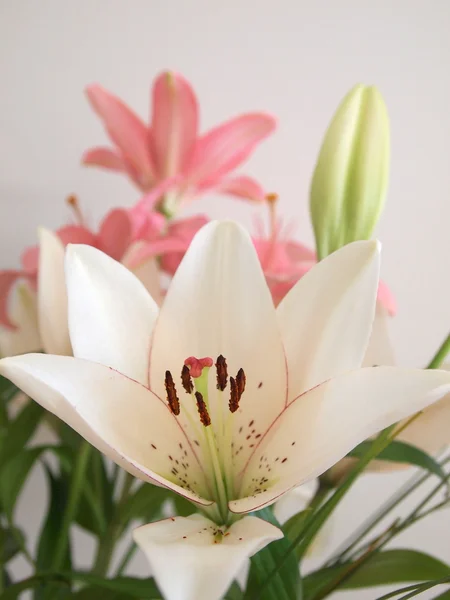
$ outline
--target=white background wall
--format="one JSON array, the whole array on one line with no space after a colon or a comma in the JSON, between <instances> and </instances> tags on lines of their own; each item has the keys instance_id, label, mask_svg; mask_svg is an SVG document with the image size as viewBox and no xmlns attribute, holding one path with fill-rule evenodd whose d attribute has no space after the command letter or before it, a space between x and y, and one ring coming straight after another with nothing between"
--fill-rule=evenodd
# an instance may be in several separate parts
<instances>
[{"instance_id":1,"label":"white background wall","mask_svg":"<svg viewBox=\"0 0 450 600\"><path fill-rule=\"evenodd\" d=\"M298 239L312 242L307 206L309 180L324 130L340 99L355 82L377 83L387 101L392 123L392 171L388 203L377 233L384 246L383 276L398 298L399 312L391 327L400 363L407 365L424 365L446 334L450 321L449 255L450 185L449 152L450 127L449 42L450 4L447 0L315 0L230 0L223 2L208 0L136 0L129 2L118 0L0 0L0 267L15 266L22 248L35 241L36 225L59 226L68 216L63 200L71 192L77 193L94 222L111 206L133 203L138 197L132 186L118 176L81 168L79 158L85 148L106 141L101 126L89 108L81 90L87 83L97 81L121 96L143 116L148 114L150 80L163 68L178 70L192 81L201 100L203 129L244 110L264 109L280 117L279 131L252 158L245 171L259 178L266 187L281 194L283 215L296 221ZM334 530L338 539L399 484L398 476L367 476L349 497ZM426 549L450 562L450 511L409 532L403 543ZM209 197L191 207L191 212L204 210L214 217L232 216L251 224L254 208L235 201ZM38 513L39 481L37 476L23 503L23 516L34 529ZM374 592L345 593L342 597L368 599L382 594ZM146 563L141 559L136 567L145 573Z\"/></svg>"}]
</instances>

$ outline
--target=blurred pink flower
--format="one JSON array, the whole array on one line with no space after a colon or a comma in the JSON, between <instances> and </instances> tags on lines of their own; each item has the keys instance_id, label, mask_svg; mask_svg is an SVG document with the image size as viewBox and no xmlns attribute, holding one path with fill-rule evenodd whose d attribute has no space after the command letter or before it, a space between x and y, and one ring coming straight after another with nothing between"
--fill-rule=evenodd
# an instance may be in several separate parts
<instances>
[{"instance_id":1,"label":"blurred pink flower","mask_svg":"<svg viewBox=\"0 0 450 600\"><path fill-rule=\"evenodd\" d=\"M269 207L270 221L270 232L268 236L264 234L264 228L259 221L257 235L252 238L275 304L278 305L285 296L301 277L307 273L317 262L317 258L315 252L304 245L292 239L289 228L283 228L281 220L277 218L276 213L277 195L271 194L265 196ZM380 280L378 291L378 302L392 317L396 312L396 300L386 284Z\"/></svg>"},{"instance_id":2,"label":"blurred pink flower","mask_svg":"<svg viewBox=\"0 0 450 600\"><path fill-rule=\"evenodd\" d=\"M234 118L199 136L199 110L197 98L188 81L178 74L164 71L154 80L151 122L148 126L128 107L118 98L97 84L88 85L86 92L91 105L102 121L114 148L96 147L86 151L82 158L84 164L124 173L144 192L149 192L160 182L172 178L171 189L165 195L165 206L167 211L172 211L192 199L211 190L215 190L249 200L263 200L264 192L257 182L246 176L231 177L227 176L248 158L259 143L275 130L276 123L273 117L264 113L249 113Z\"/></svg>"},{"instance_id":3,"label":"blurred pink flower","mask_svg":"<svg viewBox=\"0 0 450 600\"><path fill-rule=\"evenodd\" d=\"M75 197L69 197L68 202L75 213L78 223L64 226L56 231L57 236L64 246L70 243L83 244L96 247L135 272L148 261L157 257L161 259L161 269L172 276L195 234L209 220L204 216L196 216L169 222L163 215L152 210L159 191L144 196L132 209L117 208L110 211L101 222L98 231L94 232L86 225ZM12 291L18 281L25 281L32 292L36 292L38 279L39 257L39 245L25 249L21 257L21 269L0 271L0 326L13 330L18 325L11 316L15 309L11 304Z\"/></svg>"}]
</instances>

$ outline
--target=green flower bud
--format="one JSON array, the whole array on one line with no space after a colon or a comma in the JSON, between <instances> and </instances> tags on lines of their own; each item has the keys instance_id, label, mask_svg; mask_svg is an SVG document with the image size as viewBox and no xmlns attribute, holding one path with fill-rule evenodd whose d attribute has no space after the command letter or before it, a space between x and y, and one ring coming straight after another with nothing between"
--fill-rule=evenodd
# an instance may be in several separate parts
<instances>
[{"instance_id":1,"label":"green flower bud","mask_svg":"<svg viewBox=\"0 0 450 600\"><path fill-rule=\"evenodd\" d=\"M383 207L387 189L390 151L390 140L388 114L383 98L376 87L359 84L348 93L337 110L325 135L313 176L310 191L310 209L316 241L318 257L321 259L346 244L356 240L370 239Z\"/></svg>"}]
</instances>

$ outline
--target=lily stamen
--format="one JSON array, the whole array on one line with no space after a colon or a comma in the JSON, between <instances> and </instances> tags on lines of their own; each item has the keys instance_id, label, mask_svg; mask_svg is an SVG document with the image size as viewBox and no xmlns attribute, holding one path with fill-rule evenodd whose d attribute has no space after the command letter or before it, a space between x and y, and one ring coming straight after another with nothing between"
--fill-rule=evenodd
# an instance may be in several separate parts
<instances>
[{"instance_id":1,"label":"lily stamen","mask_svg":"<svg viewBox=\"0 0 450 600\"><path fill-rule=\"evenodd\" d=\"M170 409L173 414L178 416L180 413L180 405L172 375L168 369L165 373L165 387L167 395L167 399L168 403Z\"/></svg>"},{"instance_id":2,"label":"lily stamen","mask_svg":"<svg viewBox=\"0 0 450 600\"><path fill-rule=\"evenodd\" d=\"M194 387L190 373L190 369L187 365L183 365L182 371L181 374L181 379L184 390L189 394L192 394Z\"/></svg>"},{"instance_id":3,"label":"lily stamen","mask_svg":"<svg viewBox=\"0 0 450 600\"><path fill-rule=\"evenodd\" d=\"M227 385L228 376L227 365L226 360L223 355L218 355L215 365L216 367L217 386L216 384L217 390L224 391Z\"/></svg>"},{"instance_id":4,"label":"lily stamen","mask_svg":"<svg viewBox=\"0 0 450 600\"><path fill-rule=\"evenodd\" d=\"M196 390L195 397L197 402L197 406L201 422L206 428L211 424L211 420L205 403L202 394Z\"/></svg>"},{"instance_id":5,"label":"lily stamen","mask_svg":"<svg viewBox=\"0 0 450 600\"><path fill-rule=\"evenodd\" d=\"M238 386L235 378L231 377L230 378L230 390L229 409L231 413L233 413L237 411L239 407L239 397Z\"/></svg>"},{"instance_id":6,"label":"lily stamen","mask_svg":"<svg viewBox=\"0 0 450 600\"><path fill-rule=\"evenodd\" d=\"M67 203L72 210L74 214L76 220L79 225L84 225L84 219L79 203L77 196L76 197L73 193L72 195L68 196L66 200Z\"/></svg>"}]
</instances>

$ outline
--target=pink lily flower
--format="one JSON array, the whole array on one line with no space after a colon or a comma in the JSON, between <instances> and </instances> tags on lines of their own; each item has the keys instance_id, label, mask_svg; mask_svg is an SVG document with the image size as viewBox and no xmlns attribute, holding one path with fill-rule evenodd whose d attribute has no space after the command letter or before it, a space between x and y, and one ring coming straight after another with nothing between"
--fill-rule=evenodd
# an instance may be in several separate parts
<instances>
[{"instance_id":1,"label":"pink lily flower","mask_svg":"<svg viewBox=\"0 0 450 600\"><path fill-rule=\"evenodd\" d=\"M254 244L275 304L278 305L288 292L292 289L299 279L305 275L317 262L317 257L314 251L296 241L291 239L289 230L283 231L282 223L276 216L277 195L270 194L265 197L269 207L270 223L270 232L268 236L264 235L264 230L259 222L258 227L258 234L253 239ZM380 281L378 289L377 302L389 315L394 316L396 312L396 302L392 293L384 282Z\"/></svg>"},{"instance_id":2,"label":"pink lily flower","mask_svg":"<svg viewBox=\"0 0 450 600\"><path fill-rule=\"evenodd\" d=\"M93 108L102 121L114 148L96 147L89 150L82 157L83 164L126 174L142 192L152 191L159 183L172 178L172 187L165 195L163 206L170 213L194 198L213 190L245 199L260 201L264 200L264 191L256 181L246 176L228 177L231 173L250 156L258 144L274 131L277 122L272 116L259 112L240 115L216 127L204 134L199 135L199 110L197 98L189 82L177 73L163 72L154 80L152 93L153 99L150 124L146 125L137 115L118 98L97 84L89 85L86 90L87 96Z\"/></svg>"},{"instance_id":3,"label":"pink lily flower","mask_svg":"<svg viewBox=\"0 0 450 600\"><path fill-rule=\"evenodd\" d=\"M55 231L56 237L64 248L69 243L83 244L95 247L126 266L139 278L158 303L163 299L159 272L164 269L169 275L173 274L198 229L207 222L206 217L200 216L169 222L163 215L150 210L159 194L149 194L129 210L120 208L111 210L102 221L96 233L86 226L77 202L73 197L68 199L77 217L78 224L67 225ZM38 282L42 280L39 275L42 264L39 245L25 249L22 256L20 269L0 271L0 352L7 355L42 349L42 345L38 331L38 313L39 303ZM161 258L159 269L155 261L157 257Z\"/></svg>"}]
</instances>

